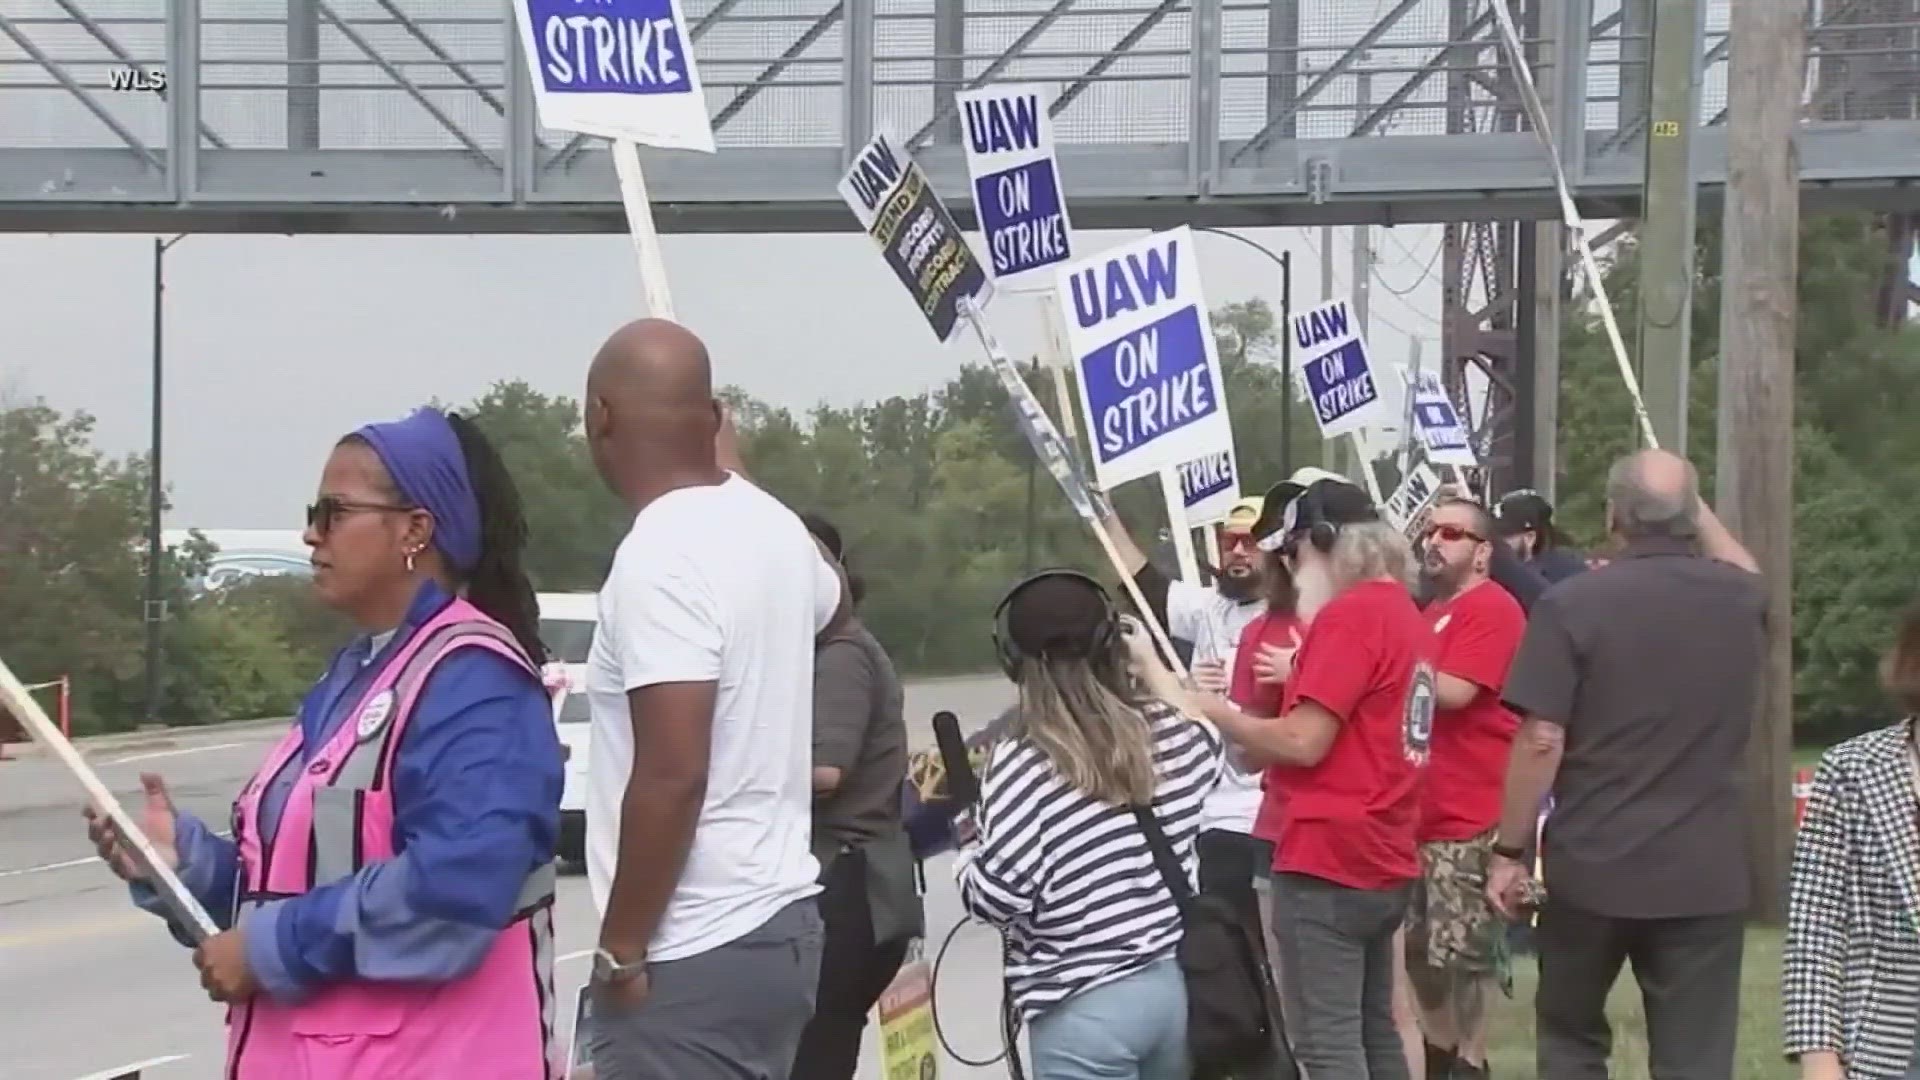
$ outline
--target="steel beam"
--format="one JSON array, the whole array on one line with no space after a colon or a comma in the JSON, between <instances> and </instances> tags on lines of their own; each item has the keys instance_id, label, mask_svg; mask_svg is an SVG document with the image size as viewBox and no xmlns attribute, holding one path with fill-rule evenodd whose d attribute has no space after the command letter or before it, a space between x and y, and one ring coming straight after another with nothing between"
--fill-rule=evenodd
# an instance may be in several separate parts
<instances>
[{"instance_id":1,"label":"steel beam","mask_svg":"<svg viewBox=\"0 0 1920 1080\"><path fill-rule=\"evenodd\" d=\"M4 13L0 13L0 34L5 34L28 58L36 63L115 135L157 171L165 171L166 165L161 155L148 146L124 125L90 93L73 78L62 65L43 51Z\"/></svg>"},{"instance_id":2,"label":"steel beam","mask_svg":"<svg viewBox=\"0 0 1920 1080\"><path fill-rule=\"evenodd\" d=\"M115 38L72 0L54 0L64 13L104 47L121 63L138 72L144 77L150 74L146 66L137 61ZM229 144L203 121L200 125L200 136L216 148L226 149ZM164 101L169 91L159 91L159 95Z\"/></svg>"},{"instance_id":3,"label":"steel beam","mask_svg":"<svg viewBox=\"0 0 1920 1080\"><path fill-rule=\"evenodd\" d=\"M1352 133L1354 138L1369 135L1439 72L1452 66L1464 55L1470 55L1474 50L1469 42L1451 42L1439 50L1398 88L1359 122ZM1466 38L1473 38L1487 30L1494 20L1490 10L1476 15L1463 32Z\"/></svg>"},{"instance_id":4,"label":"steel beam","mask_svg":"<svg viewBox=\"0 0 1920 1080\"><path fill-rule=\"evenodd\" d=\"M430 116L450 133L475 157L490 165L501 165L394 65L384 57L344 19L337 14L326 0L311 0L320 15L334 25L335 29L390 78Z\"/></svg>"},{"instance_id":5,"label":"steel beam","mask_svg":"<svg viewBox=\"0 0 1920 1080\"><path fill-rule=\"evenodd\" d=\"M842 0L821 15L748 85L740 90L712 119L712 128L716 131L723 127L819 40L844 13L846 3Z\"/></svg>"},{"instance_id":6,"label":"steel beam","mask_svg":"<svg viewBox=\"0 0 1920 1080\"><path fill-rule=\"evenodd\" d=\"M506 117L506 105L497 97L458 60L450 54L416 21L391 0L373 0L377 5L398 23L439 62L444 65L498 115Z\"/></svg>"},{"instance_id":7,"label":"steel beam","mask_svg":"<svg viewBox=\"0 0 1920 1080\"><path fill-rule=\"evenodd\" d=\"M1014 60L1018 58L1067 11L1072 7L1075 0L1055 0L1051 7L1015 39L1003 53L990 62L981 74L967 81L965 89L975 89L988 83ZM909 150L916 150L923 146L934 128L947 120L948 112L936 111L931 119L905 141Z\"/></svg>"},{"instance_id":8,"label":"steel beam","mask_svg":"<svg viewBox=\"0 0 1920 1080\"><path fill-rule=\"evenodd\" d=\"M874 0L846 0L845 19L843 30L842 71L843 81L842 166L850 166L854 157L874 135L874 51L875 47Z\"/></svg>"},{"instance_id":9,"label":"steel beam","mask_svg":"<svg viewBox=\"0 0 1920 1080\"><path fill-rule=\"evenodd\" d=\"M962 134L961 119L957 105L956 94L965 81L965 62L967 53L966 0L945 0L934 5L934 73L933 100L935 113L946 118L937 128L930 140L933 144L960 145Z\"/></svg>"},{"instance_id":10,"label":"steel beam","mask_svg":"<svg viewBox=\"0 0 1920 1080\"><path fill-rule=\"evenodd\" d=\"M1237 164L1248 155L1263 150L1281 129L1292 122L1299 109L1323 90L1333 81L1351 69L1358 59L1374 46L1409 12L1424 0L1398 0L1394 7L1371 27L1331 65L1311 82L1287 108L1270 117L1265 125L1244 142L1229 160L1229 164Z\"/></svg>"},{"instance_id":11,"label":"steel beam","mask_svg":"<svg viewBox=\"0 0 1920 1080\"><path fill-rule=\"evenodd\" d=\"M1280 138L1293 139L1297 134L1297 101L1299 90L1299 64L1300 0L1270 0L1267 23L1267 57L1266 106L1268 118L1284 115L1288 118L1279 130Z\"/></svg>"},{"instance_id":12,"label":"steel beam","mask_svg":"<svg viewBox=\"0 0 1920 1080\"><path fill-rule=\"evenodd\" d=\"M320 102L320 17L316 0L286 0L286 138L289 149L316 150L321 146Z\"/></svg>"},{"instance_id":13,"label":"steel beam","mask_svg":"<svg viewBox=\"0 0 1920 1080\"><path fill-rule=\"evenodd\" d=\"M1183 0L1161 0L1160 4L1145 15L1109 50L1063 90L1049 108L1049 116L1057 116L1090 85L1127 54L1172 12L1183 6ZM1216 43L1210 54L1195 53L1196 62L1190 64L1190 78L1196 78L1191 73L1211 62L1217 71L1218 59L1217 29L1218 21L1217 16L1214 21ZM1195 22L1203 22L1196 11L1204 0L1192 0L1196 10Z\"/></svg>"},{"instance_id":14,"label":"steel beam","mask_svg":"<svg viewBox=\"0 0 1920 1080\"><path fill-rule=\"evenodd\" d=\"M169 191L177 206L189 206L199 192L198 173L201 154L195 136L200 126L201 22L199 0L168 0L168 18L166 26L172 96L169 101L169 134L168 179Z\"/></svg>"}]
</instances>

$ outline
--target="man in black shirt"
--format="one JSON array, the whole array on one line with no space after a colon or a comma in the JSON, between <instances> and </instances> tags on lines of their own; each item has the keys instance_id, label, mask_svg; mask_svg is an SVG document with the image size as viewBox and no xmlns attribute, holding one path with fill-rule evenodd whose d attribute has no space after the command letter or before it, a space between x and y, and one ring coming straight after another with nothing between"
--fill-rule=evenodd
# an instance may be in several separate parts
<instances>
[{"instance_id":1,"label":"man in black shirt","mask_svg":"<svg viewBox=\"0 0 1920 1080\"><path fill-rule=\"evenodd\" d=\"M1537 1075L1555 1080L1605 1080L1612 1038L1604 1003L1623 963L1630 961L1645 998L1651 1074L1693 1080L1732 1078L1748 880L1741 776L1765 652L1766 594L1752 558L1701 500L1693 467L1672 453L1644 450L1614 464L1607 486L1609 531L1625 546L1615 561L1555 586L1536 603L1504 689L1506 704L1525 719L1513 743L1498 834L1488 872L1489 900L1510 916L1518 911L1528 873L1524 852L1543 796L1555 795L1542 846L1548 896L1538 928Z\"/></svg>"},{"instance_id":2,"label":"man in black shirt","mask_svg":"<svg viewBox=\"0 0 1920 1080\"><path fill-rule=\"evenodd\" d=\"M1586 563L1577 551L1570 549L1568 538L1553 525L1553 507L1543 496L1530 489L1520 489L1504 495L1492 511L1502 538L1520 561L1535 571L1550 585L1586 570Z\"/></svg>"}]
</instances>

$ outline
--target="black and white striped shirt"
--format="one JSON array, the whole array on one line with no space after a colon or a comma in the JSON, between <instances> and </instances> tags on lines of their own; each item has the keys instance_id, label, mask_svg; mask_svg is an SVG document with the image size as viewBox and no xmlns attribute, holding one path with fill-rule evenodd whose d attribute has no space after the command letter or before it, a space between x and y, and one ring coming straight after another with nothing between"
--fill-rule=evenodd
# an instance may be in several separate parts
<instances>
[{"instance_id":1,"label":"black and white striped shirt","mask_svg":"<svg viewBox=\"0 0 1920 1080\"><path fill-rule=\"evenodd\" d=\"M1009 739L994 747L982 782L979 846L964 855L956 873L962 902L970 913L1003 929L1008 945L1005 964L1010 993L1023 1016L1031 1019L1072 996L1128 975L1170 952L1181 938L1181 920L1130 809L1098 801L1068 786L1042 752L1022 739ZM1155 702L1145 709L1154 733L1154 758L1159 779L1153 808L1175 854L1192 877L1202 805L1222 769L1222 740L1214 727Z\"/></svg>"}]
</instances>

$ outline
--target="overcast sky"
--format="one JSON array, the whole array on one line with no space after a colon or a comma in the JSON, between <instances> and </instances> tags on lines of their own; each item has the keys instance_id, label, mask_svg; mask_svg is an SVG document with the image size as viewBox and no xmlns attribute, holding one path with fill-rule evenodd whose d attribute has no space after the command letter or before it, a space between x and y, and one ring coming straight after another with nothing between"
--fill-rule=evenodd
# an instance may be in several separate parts
<instances>
[{"instance_id":1,"label":"overcast sky","mask_svg":"<svg viewBox=\"0 0 1920 1080\"><path fill-rule=\"evenodd\" d=\"M165 469L174 502L169 527L295 528L331 443L361 422L394 417L432 398L465 404L501 379L523 379L542 391L578 397L592 352L614 327L642 312L632 247L625 237L191 237L167 254L167 369ZM970 340L941 347L864 234L808 236L667 236L665 254L679 319L707 339L719 379L799 412L821 402L841 405L936 387L983 352ZM148 435L151 305L150 236L0 236L0 281L6 282L5 317L0 319L0 390L95 415L99 446L115 454L145 451ZM1377 258L1371 342L1380 361L1405 363L1410 332L1421 338L1428 365L1438 356L1438 226L1374 230ZM1278 306L1277 271L1269 261L1229 239L1200 237L1206 295L1213 306L1259 295ZM1245 233L1275 250L1294 250L1296 304L1304 308L1319 299L1317 230L1269 229ZM1017 358L1033 354L1040 340L1034 300L1003 296L989 310L995 327ZM1076 232L1076 250L1089 253L1139 233ZM1336 232L1336 290L1347 289L1348 230Z\"/></svg>"}]
</instances>

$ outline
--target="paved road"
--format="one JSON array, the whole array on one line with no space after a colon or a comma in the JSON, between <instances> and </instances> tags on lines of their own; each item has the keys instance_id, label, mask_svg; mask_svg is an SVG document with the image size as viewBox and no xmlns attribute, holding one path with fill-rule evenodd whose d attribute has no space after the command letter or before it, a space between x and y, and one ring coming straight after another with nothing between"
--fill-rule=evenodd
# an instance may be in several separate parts
<instances>
[{"instance_id":1,"label":"paved road","mask_svg":"<svg viewBox=\"0 0 1920 1080\"><path fill-rule=\"evenodd\" d=\"M73 1080L120 1065L162 1059L145 1074L155 1080L194 1080L218 1077L224 1039L221 1009L204 998L188 957L153 918L130 907L123 888L92 858L78 814L79 790L63 770L42 755L14 748L17 759L0 763L0 1004L0 1055L6 1080ZM97 742L86 747L87 757L115 792L132 799L142 770L163 773L182 808L224 825L232 798L281 729L256 725ZM977 924L960 931L937 982L936 995L949 1041L966 1058L987 1058L998 1045L999 962L997 937ZM970 726L982 725L1010 701L1010 688L995 678L921 682L908 688L909 735L916 748L933 744L926 718L939 709L952 709ZM558 911L561 992L569 1004L586 975L585 959L597 929L583 877L562 881ZM947 859L928 864L928 917L934 948L959 919ZM1003 1068L972 1069L950 1060L943 1064L942 1077L1005 1076ZM870 1034L860 1080L879 1080L878 1053Z\"/></svg>"}]
</instances>

